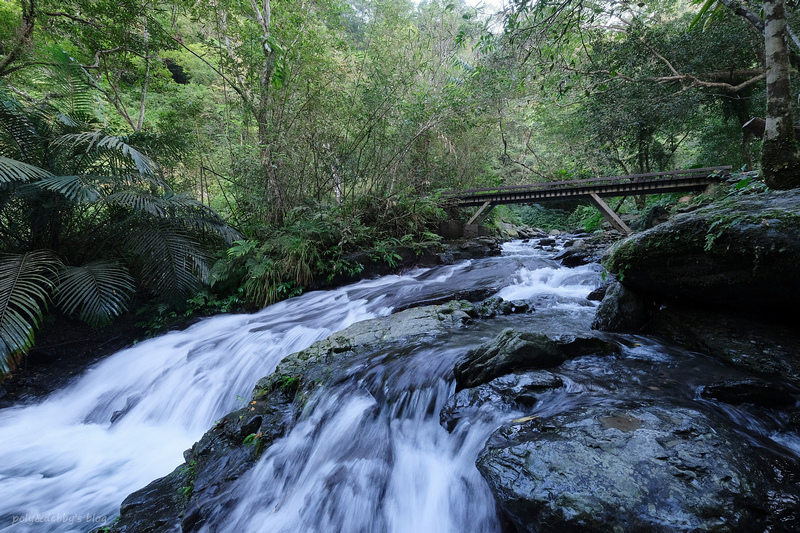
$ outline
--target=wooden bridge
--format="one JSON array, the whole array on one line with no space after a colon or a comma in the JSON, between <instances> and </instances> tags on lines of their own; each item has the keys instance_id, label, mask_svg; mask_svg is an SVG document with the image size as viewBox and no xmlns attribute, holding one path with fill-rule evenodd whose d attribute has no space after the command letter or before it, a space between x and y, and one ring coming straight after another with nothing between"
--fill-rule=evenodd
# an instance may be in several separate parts
<instances>
[{"instance_id":1,"label":"wooden bridge","mask_svg":"<svg viewBox=\"0 0 800 533\"><path fill-rule=\"evenodd\" d=\"M533 184L527 185L453 191L445 194L451 198L447 205L455 207L470 207L479 206L479 209L466 225L480 224L495 205L571 200L589 200L595 205L614 228L623 233L631 233L631 230L609 206L601 198L702 190L730 172L732 166L719 166L702 168L621 176Z\"/></svg>"}]
</instances>

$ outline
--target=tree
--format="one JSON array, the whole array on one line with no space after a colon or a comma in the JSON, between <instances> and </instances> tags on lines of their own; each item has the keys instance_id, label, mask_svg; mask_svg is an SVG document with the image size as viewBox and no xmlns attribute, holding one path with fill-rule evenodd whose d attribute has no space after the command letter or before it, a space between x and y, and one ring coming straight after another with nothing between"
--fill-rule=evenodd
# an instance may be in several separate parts
<instances>
[{"instance_id":1,"label":"tree","mask_svg":"<svg viewBox=\"0 0 800 533\"><path fill-rule=\"evenodd\" d=\"M789 56L787 38L787 24L784 0L764 0L765 26L764 32L765 42L767 85L767 93L766 126L762 151L762 169L766 184L772 188L785 189L800 187L800 148L795 137L789 69Z\"/></svg>"},{"instance_id":2,"label":"tree","mask_svg":"<svg viewBox=\"0 0 800 533\"><path fill-rule=\"evenodd\" d=\"M520 8L508 18L506 31L507 51L514 52L522 64L516 70L517 76L526 78L528 106L535 105L538 116L544 107L552 119L538 125L524 146L533 157L527 164L535 173L544 165L552 179L559 175L650 172L681 164L691 164L686 155L697 136L703 132L711 114L720 114L722 107L714 102L739 101L764 75L751 68L759 55L741 45L751 39L749 28L734 17L723 26L725 32L689 33L686 29L686 15L677 8L664 3L536 2ZM547 141L555 135L570 139L557 145ZM729 128L738 139L742 132ZM712 38L721 36L721 41L715 44Z\"/></svg>"},{"instance_id":3,"label":"tree","mask_svg":"<svg viewBox=\"0 0 800 533\"><path fill-rule=\"evenodd\" d=\"M785 0L763 0L762 5L764 16L763 20L745 1L733 0L705 0L698 17L710 11L713 6L723 5L746 20L764 35L765 67L767 83L766 112L766 126L763 143L761 164L765 182L768 186L778 189L786 189L800 187L800 146L795 138L790 77L790 59L789 36L798 48L800 43L788 26Z\"/></svg>"}]
</instances>

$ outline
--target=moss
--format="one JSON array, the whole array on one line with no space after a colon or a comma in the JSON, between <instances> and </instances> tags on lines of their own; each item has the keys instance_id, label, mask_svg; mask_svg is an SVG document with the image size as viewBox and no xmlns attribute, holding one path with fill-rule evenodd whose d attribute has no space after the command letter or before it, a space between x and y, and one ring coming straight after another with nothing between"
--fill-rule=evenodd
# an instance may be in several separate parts
<instances>
[{"instance_id":1,"label":"moss","mask_svg":"<svg viewBox=\"0 0 800 533\"><path fill-rule=\"evenodd\" d=\"M181 488L179 490L179 495L187 501L190 499L194 491L194 483L196 476L196 460L192 460L178 469L178 474L184 478Z\"/></svg>"}]
</instances>

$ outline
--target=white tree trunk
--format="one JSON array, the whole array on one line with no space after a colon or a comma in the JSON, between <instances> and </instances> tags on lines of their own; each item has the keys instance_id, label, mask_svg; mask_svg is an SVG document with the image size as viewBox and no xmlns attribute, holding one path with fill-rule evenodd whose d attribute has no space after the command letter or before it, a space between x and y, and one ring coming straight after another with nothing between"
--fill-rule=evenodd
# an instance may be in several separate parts
<instances>
[{"instance_id":1,"label":"white tree trunk","mask_svg":"<svg viewBox=\"0 0 800 533\"><path fill-rule=\"evenodd\" d=\"M763 4L765 17L765 44L767 87L767 101L766 124L762 154L762 169L766 184L772 188L786 189L800 186L800 152L795 138L791 104L791 92L789 70L789 54L787 40L787 24L784 0L764 0Z\"/></svg>"}]
</instances>

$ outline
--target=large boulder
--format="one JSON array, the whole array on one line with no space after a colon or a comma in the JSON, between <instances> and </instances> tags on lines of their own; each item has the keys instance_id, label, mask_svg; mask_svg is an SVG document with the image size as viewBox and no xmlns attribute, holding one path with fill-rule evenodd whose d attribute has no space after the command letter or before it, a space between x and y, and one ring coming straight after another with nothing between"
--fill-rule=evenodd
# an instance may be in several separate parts
<instances>
[{"instance_id":1,"label":"large boulder","mask_svg":"<svg viewBox=\"0 0 800 533\"><path fill-rule=\"evenodd\" d=\"M503 427L492 436L477 464L506 516L518 532L584 531L796 531L800 519L796 514L800 499L798 488L798 466L776 454L754 449L746 440L708 413L676 405L662 404L623 409L609 406L586 407L545 418L535 418L524 424Z\"/></svg>"},{"instance_id":2,"label":"large boulder","mask_svg":"<svg viewBox=\"0 0 800 533\"><path fill-rule=\"evenodd\" d=\"M561 378L546 370L533 371L508 374L473 388L463 389L450 397L440 412L440 424L450 432L461 419L467 419L472 422L485 419L490 420L493 416L493 412L498 409L504 412L512 410L527 411L539 402L539 396L544 392L562 387L564 384Z\"/></svg>"},{"instance_id":3,"label":"large boulder","mask_svg":"<svg viewBox=\"0 0 800 533\"><path fill-rule=\"evenodd\" d=\"M620 279L625 286L647 298L660 302L677 302L732 311L744 311L780 317L795 308L800 297L800 190L745 195L730 198L690 212L677 215L668 221L641 233L636 234L612 247L603 260L606 267Z\"/></svg>"}]
</instances>

